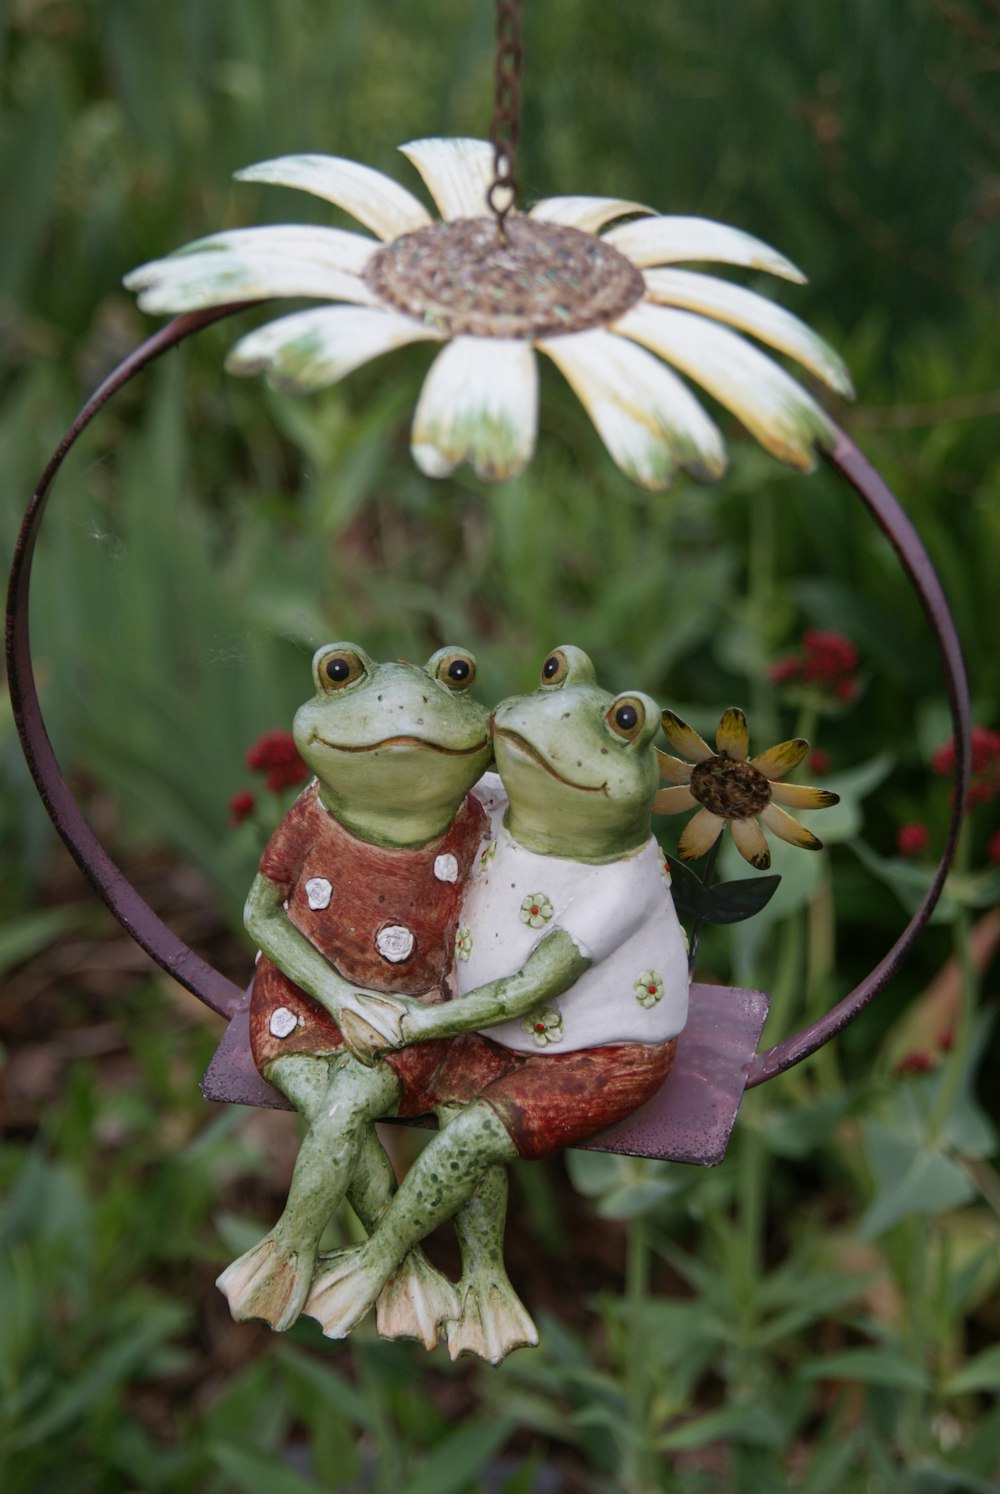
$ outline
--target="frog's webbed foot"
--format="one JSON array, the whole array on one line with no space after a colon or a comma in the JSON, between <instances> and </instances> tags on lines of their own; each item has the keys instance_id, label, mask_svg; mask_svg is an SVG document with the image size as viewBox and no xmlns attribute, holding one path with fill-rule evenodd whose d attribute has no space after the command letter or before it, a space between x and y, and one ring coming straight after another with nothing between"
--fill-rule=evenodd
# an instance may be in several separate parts
<instances>
[{"instance_id":1,"label":"frog's webbed foot","mask_svg":"<svg viewBox=\"0 0 1000 1494\"><path fill-rule=\"evenodd\" d=\"M419 1340L429 1351L438 1342L437 1325L459 1317L460 1303L456 1287L429 1262L418 1246L409 1252L398 1269L389 1277L377 1300L377 1324L380 1337L387 1339L407 1338Z\"/></svg>"},{"instance_id":2,"label":"frog's webbed foot","mask_svg":"<svg viewBox=\"0 0 1000 1494\"><path fill-rule=\"evenodd\" d=\"M325 1336L332 1338L345 1338L373 1307L389 1275L384 1266L373 1259L368 1244L346 1249L322 1258L321 1267L314 1279L302 1312L318 1321Z\"/></svg>"},{"instance_id":3,"label":"frog's webbed foot","mask_svg":"<svg viewBox=\"0 0 1000 1494\"><path fill-rule=\"evenodd\" d=\"M217 1279L216 1284L227 1298L233 1318L238 1322L261 1318L277 1331L285 1331L296 1321L302 1310L309 1292L315 1261L315 1250L292 1249L272 1231L255 1246L230 1265Z\"/></svg>"},{"instance_id":4,"label":"frog's webbed foot","mask_svg":"<svg viewBox=\"0 0 1000 1494\"><path fill-rule=\"evenodd\" d=\"M448 1322L447 1341L451 1358L456 1359L463 1354L475 1354L493 1364L498 1364L515 1348L538 1345L538 1335L535 1324L502 1270L493 1268L483 1272L471 1272L464 1276L457 1289L462 1309L456 1321Z\"/></svg>"}]
</instances>

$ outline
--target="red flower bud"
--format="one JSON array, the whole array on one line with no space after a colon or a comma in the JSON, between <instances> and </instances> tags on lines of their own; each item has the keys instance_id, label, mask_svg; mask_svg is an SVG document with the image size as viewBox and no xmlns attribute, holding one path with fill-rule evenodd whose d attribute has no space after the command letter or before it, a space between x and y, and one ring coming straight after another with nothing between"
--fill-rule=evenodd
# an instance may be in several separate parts
<instances>
[{"instance_id":1,"label":"red flower bud","mask_svg":"<svg viewBox=\"0 0 1000 1494\"><path fill-rule=\"evenodd\" d=\"M255 797L250 791L242 791L231 797L228 806L230 824L236 826L240 824L254 812L256 802Z\"/></svg>"},{"instance_id":2,"label":"red flower bud","mask_svg":"<svg viewBox=\"0 0 1000 1494\"><path fill-rule=\"evenodd\" d=\"M897 834L897 849L900 856L907 857L919 857L927 851L930 841L930 834L926 825L918 822L913 822L902 825Z\"/></svg>"}]
</instances>

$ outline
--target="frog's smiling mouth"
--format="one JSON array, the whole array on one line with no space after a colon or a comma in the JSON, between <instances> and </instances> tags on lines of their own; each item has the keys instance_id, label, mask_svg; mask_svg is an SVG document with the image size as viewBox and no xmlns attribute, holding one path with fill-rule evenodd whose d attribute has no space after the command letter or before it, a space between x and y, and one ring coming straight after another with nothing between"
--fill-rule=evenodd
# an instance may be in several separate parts
<instances>
[{"instance_id":1,"label":"frog's smiling mouth","mask_svg":"<svg viewBox=\"0 0 1000 1494\"><path fill-rule=\"evenodd\" d=\"M452 748L410 735L400 735L389 737L367 745L349 745L332 742L314 731L309 737L309 746L318 743L334 751L353 754L373 752L383 748L402 746L432 751L445 755L459 757L471 756L487 750L489 746L489 740L485 737L472 746L464 748Z\"/></svg>"},{"instance_id":2,"label":"frog's smiling mouth","mask_svg":"<svg viewBox=\"0 0 1000 1494\"><path fill-rule=\"evenodd\" d=\"M537 750L534 746L518 733L508 728L494 727L494 736L540 766L552 777L575 790L588 793L607 793L608 787L607 782L597 785L580 784L568 778L556 770Z\"/></svg>"}]
</instances>

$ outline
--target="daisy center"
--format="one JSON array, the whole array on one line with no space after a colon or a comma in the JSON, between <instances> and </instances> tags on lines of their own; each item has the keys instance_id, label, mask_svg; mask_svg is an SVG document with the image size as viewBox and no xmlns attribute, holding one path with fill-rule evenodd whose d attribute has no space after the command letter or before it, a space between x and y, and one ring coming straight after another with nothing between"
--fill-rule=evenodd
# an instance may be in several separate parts
<instances>
[{"instance_id":1,"label":"daisy center","mask_svg":"<svg viewBox=\"0 0 1000 1494\"><path fill-rule=\"evenodd\" d=\"M731 759L722 753L697 764L692 768L689 787L693 797L713 814L731 820L746 819L758 813L767 806L771 798L770 784L766 777L748 761Z\"/></svg>"},{"instance_id":2,"label":"daisy center","mask_svg":"<svg viewBox=\"0 0 1000 1494\"><path fill-rule=\"evenodd\" d=\"M506 238L501 240L494 219L485 217L437 223L404 235L375 252L363 273L367 285L386 303L437 328L450 337L462 335L534 339L567 332L576 332L611 323L643 297L645 286L640 272L617 250L591 234L567 226L521 217L507 219Z\"/></svg>"}]
</instances>

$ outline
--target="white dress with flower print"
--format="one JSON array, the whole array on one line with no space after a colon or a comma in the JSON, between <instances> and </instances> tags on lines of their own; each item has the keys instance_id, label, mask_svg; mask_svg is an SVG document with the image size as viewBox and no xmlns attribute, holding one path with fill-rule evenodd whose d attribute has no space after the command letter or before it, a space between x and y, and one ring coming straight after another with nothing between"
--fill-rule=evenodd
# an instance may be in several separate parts
<instances>
[{"instance_id":1,"label":"white dress with flower print","mask_svg":"<svg viewBox=\"0 0 1000 1494\"><path fill-rule=\"evenodd\" d=\"M490 834L467 884L456 942L455 978L459 997L489 982L515 973L545 936L557 929L565 930L592 965L568 991L528 1015L483 1030L484 1034L507 1048L526 1053L554 1055L601 1045L628 1042L658 1044L680 1033L687 1019L689 979L685 941L672 901L668 871L654 837L636 852L611 864L593 865L537 854L520 845L503 825L505 802L492 793ZM477 785L477 797L488 798Z\"/></svg>"}]
</instances>

